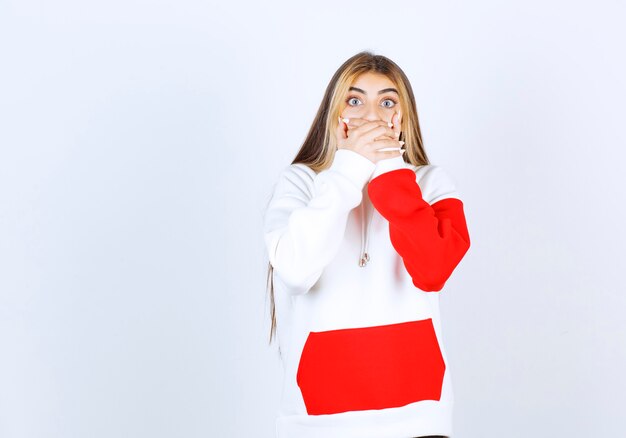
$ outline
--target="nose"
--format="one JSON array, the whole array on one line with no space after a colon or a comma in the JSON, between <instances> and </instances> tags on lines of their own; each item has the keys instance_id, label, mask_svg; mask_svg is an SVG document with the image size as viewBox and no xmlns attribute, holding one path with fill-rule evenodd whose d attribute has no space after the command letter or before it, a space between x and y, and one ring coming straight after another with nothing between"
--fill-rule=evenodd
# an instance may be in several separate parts
<instances>
[{"instance_id":1,"label":"nose","mask_svg":"<svg viewBox=\"0 0 626 438\"><path fill-rule=\"evenodd\" d=\"M373 104L367 106L365 114L364 113L363 118L369 121L382 120L383 118L380 109L377 105Z\"/></svg>"}]
</instances>

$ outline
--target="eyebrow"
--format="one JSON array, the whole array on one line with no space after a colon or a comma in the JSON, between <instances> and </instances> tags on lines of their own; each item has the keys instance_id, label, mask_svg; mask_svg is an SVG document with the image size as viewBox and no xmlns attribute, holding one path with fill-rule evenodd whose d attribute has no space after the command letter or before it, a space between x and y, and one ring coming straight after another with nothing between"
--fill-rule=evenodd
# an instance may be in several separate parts
<instances>
[{"instance_id":1,"label":"eyebrow","mask_svg":"<svg viewBox=\"0 0 626 438\"><path fill-rule=\"evenodd\" d=\"M399 94L396 88L386 88L381 90L378 93L379 95L384 93L387 92L394 92L397 94ZM367 95L367 93L363 90L359 88L350 86L349 91L356 91L361 93L365 95Z\"/></svg>"}]
</instances>

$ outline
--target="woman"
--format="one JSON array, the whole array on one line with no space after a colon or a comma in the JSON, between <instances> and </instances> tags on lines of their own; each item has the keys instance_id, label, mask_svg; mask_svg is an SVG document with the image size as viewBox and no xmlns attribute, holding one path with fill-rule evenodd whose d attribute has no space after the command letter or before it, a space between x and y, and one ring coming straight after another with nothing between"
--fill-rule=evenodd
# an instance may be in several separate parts
<instances>
[{"instance_id":1,"label":"woman","mask_svg":"<svg viewBox=\"0 0 626 438\"><path fill-rule=\"evenodd\" d=\"M452 178L439 166L431 165L424 151L413 93L407 77L395 63L385 57L362 51L345 62L332 77L311 129L294 161L282 171L264 216L264 236L269 258L268 281L272 305L270 343L275 332L285 372L276 429L278 438L322 437L327 438L398 438L452 435L452 384L441 334L438 293L471 246L462 203Z\"/></svg>"}]
</instances>

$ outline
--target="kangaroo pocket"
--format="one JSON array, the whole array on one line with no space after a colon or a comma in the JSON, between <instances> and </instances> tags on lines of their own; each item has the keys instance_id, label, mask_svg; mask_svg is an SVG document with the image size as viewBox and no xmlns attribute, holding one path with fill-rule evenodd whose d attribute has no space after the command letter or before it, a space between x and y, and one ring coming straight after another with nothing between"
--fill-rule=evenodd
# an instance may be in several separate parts
<instances>
[{"instance_id":1,"label":"kangaroo pocket","mask_svg":"<svg viewBox=\"0 0 626 438\"><path fill-rule=\"evenodd\" d=\"M398 407L421 400L440 400L445 365L432 322L432 318L422 320L367 327L342 329L309 333L300 358L296 378L309 415L331 414L350 411Z\"/></svg>"}]
</instances>

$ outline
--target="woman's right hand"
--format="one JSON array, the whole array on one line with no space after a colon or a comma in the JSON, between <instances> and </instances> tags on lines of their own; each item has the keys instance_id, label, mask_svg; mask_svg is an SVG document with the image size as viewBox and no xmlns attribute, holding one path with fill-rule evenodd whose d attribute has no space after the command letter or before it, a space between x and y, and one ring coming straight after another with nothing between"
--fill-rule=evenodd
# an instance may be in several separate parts
<instances>
[{"instance_id":1,"label":"woman's right hand","mask_svg":"<svg viewBox=\"0 0 626 438\"><path fill-rule=\"evenodd\" d=\"M374 163L384 159L393 158L401 155L401 152L397 150L387 151L378 151L378 149L387 148L401 148L405 142L398 140L400 131L389 127L388 123L382 120L369 121L364 119L359 119L351 118L347 125L343 120L339 120L336 132L337 145L338 149L347 149L358 153L364 156Z\"/></svg>"}]
</instances>

